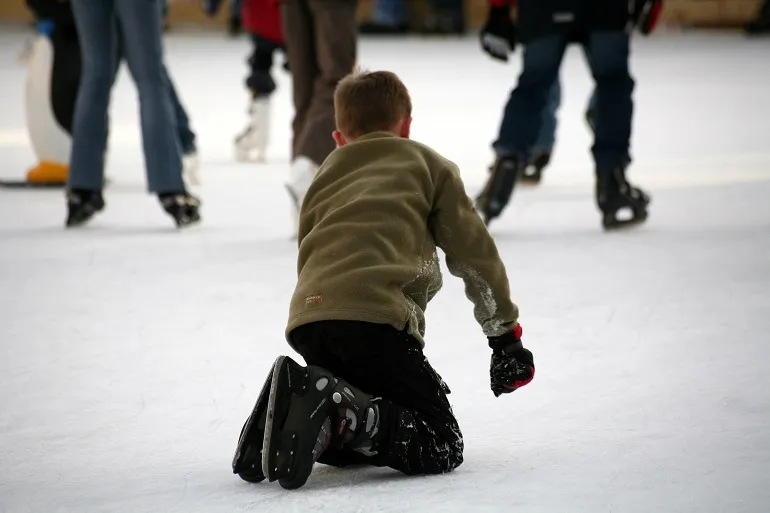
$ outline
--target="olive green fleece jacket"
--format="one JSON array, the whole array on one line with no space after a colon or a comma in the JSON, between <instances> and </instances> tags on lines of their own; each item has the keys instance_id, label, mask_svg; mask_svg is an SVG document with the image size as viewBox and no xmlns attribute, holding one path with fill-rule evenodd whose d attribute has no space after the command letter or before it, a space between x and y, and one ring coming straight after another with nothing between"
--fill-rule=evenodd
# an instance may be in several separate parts
<instances>
[{"instance_id":1,"label":"olive green fleece jacket","mask_svg":"<svg viewBox=\"0 0 770 513\"><path fill-rule=\"evenodd\" d=\"M474 315L486 336L497 336L515 328L519 311L510 298L506 270L491 236L467 195L456 165L423 144L385 132L375 132L364 136L332 152L320 168L302 203L298 236L298 281L291 302L286 337L291 344L290 332L301 325L322 320L352 320L391 325L400 330L408 326L409 332L424 346L425 323L424 314L428 303L443 285L436 246L444 251L449 272L465 281L466 296L474 303Z\"/></svg>"}]
</instances>

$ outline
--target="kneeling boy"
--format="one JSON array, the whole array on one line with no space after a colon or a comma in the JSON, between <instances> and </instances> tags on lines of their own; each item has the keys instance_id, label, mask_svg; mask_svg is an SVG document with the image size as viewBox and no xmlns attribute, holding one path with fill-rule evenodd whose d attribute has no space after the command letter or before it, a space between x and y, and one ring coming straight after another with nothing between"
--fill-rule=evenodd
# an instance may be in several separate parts
<instances>
[{"instance_id":1,"label":"kneeling boy","mask_svg":"<svg viewBox=\"0 0 770 513\"><path fill-rule=\"evenodd\" d=\"M406 86L391 72L354 73L341 81L335 91L336 149L323 163L302 204L299 232L298 281L292 300L286 338L309 366L303 367L287 356L278 357L241 435L233 464L234 471L247 481L278 480L284 488L298 488L306 482L315 461L336 466L363 464L391 467L407 474L447 473L462 464L463 438L446 395L450 391L423 355L426 305L443 285L436 248L444 250L448 270L465 281L467 297L473 302L475 316L492 348L490 375L492 392L497 396L528 384L535 374L532 354L522 346L517 307L511 302L506 271L490 234L467 196L456 166L427 146L410 140L411 102Z\"/></svg>"}]
</instances>

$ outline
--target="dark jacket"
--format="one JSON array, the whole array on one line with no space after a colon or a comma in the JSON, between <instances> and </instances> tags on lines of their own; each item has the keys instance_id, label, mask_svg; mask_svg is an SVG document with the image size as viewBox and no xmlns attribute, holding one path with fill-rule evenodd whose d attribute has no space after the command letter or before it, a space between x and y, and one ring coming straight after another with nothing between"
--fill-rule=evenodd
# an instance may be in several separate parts
<instances>
[{"instance_id":1,"label":"dark jacket","mask_svg":"<svg viewBox=\"0 0 770 513\"><path fill-rule=\"evenodd\" d=\"M490 0L492 5L503 5L507 2L511 5L518 5L518 40L525 44L533 39L547 35L557 33L567 34L571 40L583 40L588 33L595 31L622 31L627 29L631 16L630 4L628 0Z\"/></svg>"}]
</instances>

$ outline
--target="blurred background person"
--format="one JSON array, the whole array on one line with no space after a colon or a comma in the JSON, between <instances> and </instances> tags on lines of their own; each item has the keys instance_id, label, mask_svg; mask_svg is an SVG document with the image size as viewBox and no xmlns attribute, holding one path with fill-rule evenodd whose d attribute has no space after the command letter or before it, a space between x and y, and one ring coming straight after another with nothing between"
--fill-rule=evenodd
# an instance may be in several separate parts
<instances>
[{"instance_id":1,"label":"blurred background person","mask_svg":"<svg viewBox=\"0 0 770 513\"><path fill-rule=\"evenodd\" d=\"M235 37L241 34L243 28L242 9L242 0L230 0L229 14L227 21L227 30L230 36ZM180 3L180 0L159 0L162 14L164 31L171 30L169 18L170 10L170 3ZM205 10L208 10L209 0L201 0ZM216 0L217 9L221 0ZM276 4L278 0L271 0ZM193 3L189 1L183 0L187 3Z\"/></svg>"},{"instance_id":2,"label":"blurred background person","mask_svg":"<svg viewBox=\"0 0 770 513\"><path fill-rule=\"evenodd\" d=\"M770 33L770 0L764 0L759 9L755 18L746 24L745 29L747 33L755 35L758 34L766 34Z\"/></svg>"},{"instance_id":3,"label":"blurred background person","mask_svg":"<svg viewBox=\"0 0 770 513\"><path fill-rule=\"evenodd\" d=\"M408 15L407 0L375 0L371 18L360 26L360 33L365 34L375 34L386 35L405 34L411 31L408 21ZM466 30L466 24L464 0L429 0L430 12L426 21L417 31L427 35L463 35Z\"/></svg>"},{"instance_id":4,"label":"blurred background person","mask_svg":"<svg viewBox=\"0 0 770 513\"><path fill-rule=\"evenodd\" d=\"M284 0L281 4L281 17L287 55L292 75L292 91L295 114L292 123L292 162L286 187L293 203L294 231L297 227L299 210L305 195L321 164L336 147L331 135L336 128L334 106L334 93L337 83L353 70L356 62L357 42L356 1L346 0Z\"/></svg>"},{"instance_id":5,"label":"blurred background person","mask_svg":"<svg viewBox=\"0 0 770 513\"><path fill-rule=\"evenodd\" d=\"M250 36L252 44L252 51L248 59L249 73L244 83L249 93L248 122L243 131L238 134L235 140L235 160L265 162L270 128L270 101L276 89L276 83L272 74L275 53L285 50L279 5L273 0L243 0L240 4L242 9L241 16L243 26ZM204 11L209 16L215 16L221 4L221 0L204 0ZM284 69L288 69L288 63L284 62Z\"/></svg>"},{"instance_id":6,"label":"blurred background person","mask_svg":"<svg viewBox=\"0 0 770 513\"><path fill-rule=\"evenodd\" d=\"M477 206L486 223L498 217L509 202L516 183L528 164L529 153L535 144L541 128L543 110L546 106L549 92L557 79L563 56L568 44L576 41L582 45L596 85L596 98L592 116L595 141L592 150L595 162L597 205L602 214L602 224L605 230L643 222L647 219L648 196L644 191L629 184L625 176L630 160L629 152L632 120L634 82L629 69L630 35L629 22L647 35L653 30L662 7L662 0L634 0L630 3L613 0L491 0L488 19L481 33L482 49L494 58L506 62L517 42L524 44L523 69L506 105L498 137L493 146L496 156L489 179L477 200ZM518 2L518 25L513 23L509 7ZM630 218L620 220L617 213L627 209L631 211Z\"/></svg>"},{"instance_id":7,"label":"blurred background person","mask_svg":"<svg viewBox=\"0 0 770 513\"><path fill-rule=\"evenodd\" d=\"M70 227L83 224L105 206L103 195L105 154L107 134L107 111L118 64L119 44L138 90L143 144L149 191L157 195L162 206L179 227L198 222L200 201L187 192L183 179L181 150L177 135L172 97L163 62L161 7L157 0L103 0L96 2L85 0L71 0L82 49L83 71L75 109L73 141L67 199L68 212L66 225Z\"/></svg>"}]
</instances>

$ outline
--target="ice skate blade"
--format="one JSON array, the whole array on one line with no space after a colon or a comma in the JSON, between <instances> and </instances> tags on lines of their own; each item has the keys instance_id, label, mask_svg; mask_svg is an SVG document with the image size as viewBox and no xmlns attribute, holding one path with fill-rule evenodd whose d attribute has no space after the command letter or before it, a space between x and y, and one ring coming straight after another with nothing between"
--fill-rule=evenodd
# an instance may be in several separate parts
<instances>
[{"instance_id":1,"label":"ice skate blade","mask_svg":"<svg viewBox=\"0 0 770 513\"><path fill-rule=\"evenodd\" d=\"M182 219L175 219L175 225L178 230L182 231L186 231L194 228L200 226L202 219L200 215L196 215Z\"/></svg>"},{"instance_id":2,"label":"ice skate blade","mask_svg":"<svg viewBox=\"0 0 770 513\"><path fill-rule=\"evenodd\" d=\"M65 224L65 228L70 229L75 229L86 225L91 220L93 216L90 216L86 218L74 219L68 219Z\"/></svg>"},{"instance_id":3,"label":"ice skate blade","mask_svg":"<svg viewBox=\"0 0 770 513\"><path fill-rule=\"evenodd\" d=\"M233 473L238 474L240 478L247 482L256 483L263 481L266 477L262 472L262 454L264 431L264 423L260 429L261 420L266 414L271 386L273 369L269 373L264 382L254 406L241 431L233 458L232 465Z\"/></svg>"},{"instance_id":4,"label":"ice skate blade","mask_svg":"<svg viewBox=\"0 0 770 513\"><path fill-rule=\"evenodd\" d=\"M306 369L295 362L290 357L282 356L275 361L267 410L262 455L263 474L272 482L278 480L283 488L290 489L296 489L305 484L312 468L312 462L309 470L305 467L306 472L298 472L299 465L297 459L301 451L299 446L300 440L296 433L287 424L293 402L305 389ZM308 418L306 422L310 423L312 419Z\"/></svg>"},{"instance_id":5,"label":"ice skate blade","mask_svg":"<svg viewBox=\"0 0 770 513\"><path fill-rule=\"evenodd\" d=\"M284 356L277 359L274 366L269 403L267 411L262 456L263 472L270 482L277 480L284 489L296 489L304 485L311 474L315 462L329 444L330 430L330 422L327 412L329 407L328 396L336 381L328 371L314 367L303 367L288 357ZM322 435L326 436L325 442L318 446ZM308 386L309 379L314 382L316 386Z\"/></svg>"},{"instance_id":6,"label":"ice skate blade","mask_svg":"<svg viewBox=\"0 0 770 513\"><path fill-rule=\"evenodd\" d=\"M266 163L266 151L262 150L247 150L236 148L235 153L235 161L243 163Z\"/></svg>"},{"instance_id":7,"label":"ice skate blade","mask_svg":"<svg viewBox=\"0 0 770 513\"><path fill-rule=\"evenodd\" d=\"M75 216L68 216L65 222L65 228L69 229L73 229L81 227L85 225L91 221L96 214L102 211L104 207L99 208L89 205L88 208L83 210L79 215Z\"/></svg>"},{"instance_id":8,"label":"ice skate blade","mask_svg":"<svg viewBox=\"0 0 770 513\"><path fill-rule=\"evenodd\" d=\"M255 484L265 480L265 476L262 471L261 464L261 444L259 451L256 446L248 446L243 454L243 461L246 462L250 461L255 462L250 465L247 464L245 468L240 469L235 473L244 481Z\"/></svg>"},{"instance_id":9,"label":"ice skate blade","mask_svg":"<svg viewBox=\"0 0 770 513\"><path fill-rule=\"evenodd\" d=\"M519 178L519 182L522 186L529 187L533 187L539 185L541 181L541 175L530 175L524 174Z\"/></svg>"},{"instance_id":10,"label":"ice skate blade","mask_svg":"<svg viewBox=\"0 0 770 513\"><path fill-rule=\"evenodd\" d=\"M622 231L634 228L645 223L648 217L647 212L642 215L636 216L634 218L626 220L618 220L614 218L604 218L602 224L604 231L610 232L617 231Z\"/></svg>"},{"instance_id":11,"label":"ice skate blade","mask_svg":"<svg viewBox=\"0 0 770 513\"><path fill-rule=\"evenodd\" d=\"M262 469L263 475L267 477L270 482L274 482L277 478L271 468L270 454L271 446L273 439L273 427L276 415L275 406L276 399L279 388L279 383L282 369L286 363L286 356L279 356L274 363L270 388L264 433L263 438L262 463Z\"/></svg>"}]
</instances>

